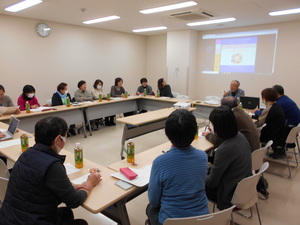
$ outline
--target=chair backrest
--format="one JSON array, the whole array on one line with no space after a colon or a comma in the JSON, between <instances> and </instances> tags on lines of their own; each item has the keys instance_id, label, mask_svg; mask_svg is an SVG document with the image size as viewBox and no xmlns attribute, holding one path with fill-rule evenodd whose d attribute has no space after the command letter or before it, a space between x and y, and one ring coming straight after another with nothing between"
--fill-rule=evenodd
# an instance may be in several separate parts
<instances>
[{"instance_id":1,"label":"chair backrest","mask_svg":"<svg viewBox=\"0 0 300 225\"><path fill-rule=\"evenodd\" d=\"M271 139L264 147L256 150L252 152L252 171L255 171L260 169L263 163L263 161L266 151L273 143L273 142Z\"/></svg>"},{"instance_id":2,"label":"chair backrest","mask_svg":"<svg viewBox=\"0 0 300 225\"><path fill-rule=\"evenodd\" d=\"M10 175L6 165L3 160L0 159L0 177L7 178L9 178L9 174Z\"/></svg>"},{"instance_id":3,"label":"chair backrest","mask_svg":"<svg viewBox=\"0 0 300 225\"><path fill-rule=\"evenodd\" d=\"M288 144L292 144L296 142L296 138L297 138L300 131L300 124L296 127L292 128L287 137L286 142Z\"/></svg>"},{"instance_id":4,"label":"chair backrest","mask_svg":"<svg viewBox=\"0 0 300 225\"><path fill-rule=\"evenodd\" d=\"M230 221L232 211L235 206L235 205L227 209L213 213L199 216L182 218L170 218L166 220L165 219L164 225L228 225Z\"/></svg>"},{"instance_id":5,"label":"chair backrest","mask_svg":"<svg viewBox=\"0 0 300 225\"><path fill-rule=\"evenodd\" d=\"M0 208L1 208L3 201L5 197L6 192L8 183L8 179L6 178L0 177Z\"/></svg>"},{"instance_id":6,"label":"chair backrest","mask_svg":"<svg viewBox=\"0 0 300 225\"><path fill-rule=\"evenodd\" d=\"M231 201L232 204L236 205L237 208L242 209L247 209L253 206L258 200L258 193L256 187L260 176L257 172L257 174L253 174L252 176L245 178L238 183Z\"/></svg>"},{"instance_id":7,"label":"chair backrest","mask_svg":"<svg viewBox=\"0 0 300 225\"><path fill-rule=\"evenodd\" d=\"M259 170L257 174L259 175L263 173L267 170L269 166L269 162L264 162Z\"/></svg>"}]
</instances>

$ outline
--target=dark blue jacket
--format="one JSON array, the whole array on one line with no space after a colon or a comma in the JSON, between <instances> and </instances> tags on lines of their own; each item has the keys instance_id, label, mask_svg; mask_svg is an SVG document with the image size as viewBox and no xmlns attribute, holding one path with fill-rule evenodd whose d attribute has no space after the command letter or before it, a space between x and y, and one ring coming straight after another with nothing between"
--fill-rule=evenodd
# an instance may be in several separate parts
<instances>
[{"instance_id":1,"label":"dark blue jacket","mask_svg":"<svg viewBox=\"0 0 300 225\"><path fill-rule=\"evenodd\" d=\"M298 107L295 102L285 95L283 95L277 99L277 104L280 105L283 110L285 114L285 117L288 122L288 124L295 126L297 126L300 122L300 111Z\"/></svg>"},{"instance_id":2,"label":"dark blue jacket","mask_svg":"<svg viewBox=\"0 0 300 225\"><path fill-rule=\"evenodd\" d=\"M4 202L0 212L0 224L7 225L18 224L22 225L49 224L60 224L59 217L56 216L57 208L61 201L45 184L44 180L49 166L58 161L63 162L63 158L49 147L42 144L37 144L26 150L19 158L13 167L13 171L10 177Z\"/></svg>"}]
</instances>

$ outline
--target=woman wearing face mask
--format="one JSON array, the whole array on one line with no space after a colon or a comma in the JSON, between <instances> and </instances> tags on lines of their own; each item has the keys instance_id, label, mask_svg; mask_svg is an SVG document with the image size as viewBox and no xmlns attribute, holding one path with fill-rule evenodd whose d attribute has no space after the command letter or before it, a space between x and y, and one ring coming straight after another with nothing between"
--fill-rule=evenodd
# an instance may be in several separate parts
<instances>
[{"instance_id":1,"label":"woman wearing face mask","mask_svg":"<svg viewBox=\"0 0 300 225\"><path fill-rule=\"evenodd\" d=\"M40 107L40 105L36 97L35 96L35 88L31 85L25 85L23 88L23 92L18 99L17 103L21 111L27 110L26 109L26 102L28 101L29 104L31 109L35 109L39 107Z\"/></svg>"},{"instance_id":2,"label":"woman wearing face mask","mask_svg":"<svg viewBox=\"0 0 300 225\"><path fill-rule=\"evenodd\" d=\"M102 80L98 79L96 80L95 81L93 87L92 91L91 89L91 95L92 93L93 100L98 100L99 98L100 93L104 99L106 96L105 97L105 92L103 90L103 84Z\"/></svg>"},{"instance_id":3,"label":"woman wearing face mask","mask_svg":"<svg viewBox=\"0 0 300 225\"><path fill-rule=\"evenodd\" d=\"M285 134L285 116L284 112L280 106L276 102L278 96L276 91L272 88L266 88L261 92L262 100L265 103L266 107L262 112L258 119L257 124L259 128L266 123L266 126L262 128L261 132L260 141L266 144L269 140L273 140L272 150L275 152L269 155L276 159L281 156L286 154L283 148L285 144L286 135Z\"/></svg>"},{"instance_id":4,"label":"woman wearing face mask","mask_svg":"<svg viewBox=\"0 0 300 225\"><path fill-rule=\"evenodd\" d=\"M98 100L99 99L99 95L101 94L103 99L107 98L106 97L106 93L103 90L103 84L102 80L98 79L94 81L93 90L92 88L91 93L93 97L94 100ZM114 120L114 116L110 116L112 117L105 117L105 124L106 126L110 126L113 125L109 122ZM103 123L102 118L94 121L97 128L100 126L98 125Z\"/></svg>"},{"instance_id":5,"label":"woman wearing face mask","mask_svg":"<svg viewBox=\"0 0 300 225\"><path fill-rule=\"evenodd\" d=\"M56 117L46 117L36 123L34 135L36 144L32 147L28 148L25 152L21 154L15 165L10 177L6 194L5 199L0 210L0 224L30 224L77 225L87 225L87 222L81 219L75 219L71 208L76 208L83 204L94 187L98 185L102 179L101 175L96 169L92 169L86 181L81 184L72 184L67 175L63 164L65 159L59 153L66 143L67 128L67 124L63 119ZM67 207L58 207L61 203L65 203Z\"/></svg>"}]
</instances>

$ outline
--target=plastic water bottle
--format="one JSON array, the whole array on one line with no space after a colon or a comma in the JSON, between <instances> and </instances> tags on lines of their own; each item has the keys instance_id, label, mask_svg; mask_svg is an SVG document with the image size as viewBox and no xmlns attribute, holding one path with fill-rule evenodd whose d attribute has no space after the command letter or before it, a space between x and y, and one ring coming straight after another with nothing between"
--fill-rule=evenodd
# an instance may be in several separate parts
<instances>
[{"instance_id":1,"label":"plastic water bottle","mask_svg":"<svg viewBox=\"0 0 300 225\"><path fill-rule=\"evenodd\" d=\"M29 146L28 139L28 138L27 134L23 131L20 137L21 145L21 151L23 152L27 150Z\"/></svg>"},{"instance_id":2,"label":"plastic water bottle","mask_svg":"<svg viewBox=\"0 0 300 225\"><path fill-rule=\"evenodd\" d=\"M144 90L144 93L143 93L145 97L147 94L147 92L145 88Z\"/></svg>"},{"instance_id":3,"label":"plastic water bottle","mask_svg":"<svg viewBox=\"0 0 300 225\"><path fill-rule=\"evenodd\" d=\"M107 93L107 101L110 101L110 95L111 94Z\"/></svg>"},{"instance_id":4,"label":"plastic water bottle","mask_svg":"<svg viewBox=\"0 0 300 225\"><path fill-rule=\"evenodd\" d=\"M102 102L102 94L99 94L99 102Z\"/></svg>"},{"instance_id":5,"label":"plastic water bottle","mask_svg":"<svg viewBox=\"0 0 300 225\"><path fill-rule=\"evenodd\" d=\"M157 89L157 97L160 97L160 91L161 90Z\"/></svg>"},{"instance_id":6,"label":"plastic water bottle","mask_svg":"<svg viewBox=\"0 0 300 225\"><path fill-rule=\"evenodd\" d=\"M75 165L76 168L82 168L83 166L83 150L80 144L81 143L76 143L76 145L74 149Z\"/></svg>"},{"instance_id":7,"label":"plastic water bottle","mask_svg":"<svg viewBox=\"0 0 300 225\"><path fill-rule=\"evenodd\" d=\"M127 144L127 162L130 163L134 163L135 161L135 146L133 142L133 139L129 139L128 143Z\"/></svg>"},{"instance_id":8,"label":"plastic water bottle","mask_svg":"<svg viewBox=\"0 0 300 225\"><path fill-rule=\"evenodd\" d=\"M28 101L27 100L25 105L26 111L26 113L30 113L30 105Z\"/></svg>"},{"instance_id":9,"label":"plastic water bottle","mask_svg":"<svg viewBox=\"0 0 300 225\"><path fill-rule=\"evenodd\" d=\"M70 107L70 98L68 97L66 97L66 106L69 107Z\"/></svg>"}]
</instances>

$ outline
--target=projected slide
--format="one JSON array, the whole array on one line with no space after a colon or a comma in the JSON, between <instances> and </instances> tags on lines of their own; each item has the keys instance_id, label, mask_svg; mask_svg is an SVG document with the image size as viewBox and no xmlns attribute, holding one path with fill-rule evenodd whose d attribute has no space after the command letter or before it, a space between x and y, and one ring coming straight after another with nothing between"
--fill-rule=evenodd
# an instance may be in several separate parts
<instances>
[{"instance_id":1,"label":"projected slide","mask_svg":"<svg viewBox=\"0 0 300 225\"><path fill-rule=\"evenodd\" d=\"M202 73L213 74L228 74L232 73L259 74L272 74L274 71L274 65L278 30L276 29L269 30L253 31L233 33L203 35L202 40L203 51L201 51L202 56L200 57L201 61L201 69Z\"/></svg>"},{"instance_id":2,"label":"projected slide","mask_svg":"<svg viewBox=\"0 0 300 225\"><path fill-rule=\"evenodd\" d=\"M229 39L221 40L221 54L220 65L219 72L236 72L253 73L255 70L256 48L257 41L257 37L249 37L245 38L241 38Z\"/></svg>"}]
</instances>

